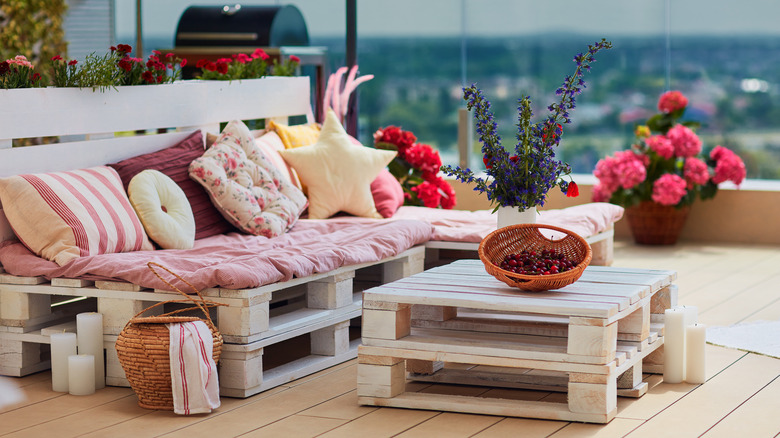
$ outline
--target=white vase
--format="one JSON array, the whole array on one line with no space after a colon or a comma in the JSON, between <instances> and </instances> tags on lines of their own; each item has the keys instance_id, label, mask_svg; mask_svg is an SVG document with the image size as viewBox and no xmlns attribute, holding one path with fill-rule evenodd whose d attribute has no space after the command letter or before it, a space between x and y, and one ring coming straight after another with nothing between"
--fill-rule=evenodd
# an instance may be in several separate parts
<instances>
[{"instance_id":1,"label":"white vase","mask_svg":"<svg viewBox=\"0 0 780 438\"><path fill-rule=\"evenodd\" d=\"M521 211L518 207L502 207L497 210L497 228L501 228L512 225L519 224L528 224L526 223L535 224L537 221L537 211L535 206L529 208Z\"/></svg>"}]
</instances>

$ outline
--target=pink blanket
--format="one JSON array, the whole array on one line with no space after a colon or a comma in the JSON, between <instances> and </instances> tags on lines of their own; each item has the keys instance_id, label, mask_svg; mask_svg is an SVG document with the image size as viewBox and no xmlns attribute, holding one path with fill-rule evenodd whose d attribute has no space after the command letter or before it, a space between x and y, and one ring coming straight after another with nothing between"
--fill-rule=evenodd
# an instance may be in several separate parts
<instances>
[{"instance_id":1,"label":"pink blanket","mask_svg":"<svg viewBox=\"0 0 780 438\"><path fill-rule=\"evenodd\" d=\"M496 216L489 210L469 211L433 209L421 207L401 206L392 219L407 219L423 221L434 226L434 230L431 240L455 242L479 243L488 234L496 229ZM574 232L585 238L589 237L607 230L623 216L623 207L607 203L590 203L561 209L541 211L537 219L537 223L557 226Z\"/></svg>"},{"instance_id":2,"label":"pink blanket","mask_svg":"<svg viewBox=\"0 0 780 438\"><path fill-rule=\"evenodd\" d=\"M196 241L194 249L185 250L163 250L108 254L78 258L62 267L36 256L18 242L0 244L0 263L8 273L19 276L35 276L77 278L100 280L122 280L150 288L170 289L147 268L147 262L154 261L176 272L200 290L211 287L235 289L251 288L313 274L331 271L340 267L377 261L395 255L429 240L432 232L432 226L421 221L398 220L385 221L372 219L350 218L347 220L300 220L290 232L272 239L235 233L214 236Z\"/></svg>"}]
</instances>

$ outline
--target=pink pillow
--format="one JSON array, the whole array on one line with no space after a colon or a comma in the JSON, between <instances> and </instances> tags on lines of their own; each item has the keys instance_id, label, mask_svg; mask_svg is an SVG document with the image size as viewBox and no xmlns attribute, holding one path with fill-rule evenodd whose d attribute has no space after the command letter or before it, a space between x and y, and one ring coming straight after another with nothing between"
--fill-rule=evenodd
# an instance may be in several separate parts
<instances>
[{"instance_id":1,"label":"pink pillow","mask_svg":"<svg viewBox=\"0 0 780 438\"><path fill-rule=\"evenodd\" d=\"M377 210L382 217L387 218L392 217L404 201L404 195L402 187L398 181L387 169L383 169L378 175L376 179L371 184L371 190L375 205Z\"/></svg>"},{"instance_id":2,"label":"pink pillow","mask_svg":"<svg viewBox=\"0 0 780 438\"><path fill-rule=\"evenodd\" d=\"M200 131L196 131L181 142L168 148L154 152L134 157L109 165L117 171L126 190L131 179L137 174L144 170L149 169L157 170L171 178L184 192L191 205L196 227L195 240L215 235L236 231L234 227L226 221L212 203L206 191L196 182L189 177L189 164L204 153L203 138Z\"/></svg>"}]
</instances>

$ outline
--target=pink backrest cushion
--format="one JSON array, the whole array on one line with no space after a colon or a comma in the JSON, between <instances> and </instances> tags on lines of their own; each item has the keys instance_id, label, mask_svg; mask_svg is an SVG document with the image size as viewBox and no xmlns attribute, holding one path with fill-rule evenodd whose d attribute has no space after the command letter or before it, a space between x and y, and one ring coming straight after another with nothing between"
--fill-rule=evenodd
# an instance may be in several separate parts
<instances>
[{"instance_id":1,"label":"pink backrest cushion","mask_svg":"<svg viewBox=\"0 0 780 438\"><path fill-rule=\"evenodd\" d=\"M184 140L174 146L154 152L134 157L109 165L115 169L119 175L126 190L131 179L137 174L146 169L151 169L159 171L171 178L183 190L191 205L196 227L195 240L219 234L235 231L234 227L226 221L212 203L206 191L196 182L189 177L189 164L204 153L203 137L200 131L196 131Z\"/></svg>"},{"instance_id":2,"label":"pink backrest cushion","mask_svg":"<svg viewBox=\"0 0 780 438\"><path fill-rule=\"evenodd\" d=\"M398 209L404 202L404 195L402 187L398 181L387 169L383 169L371 184L371 191L377 211L385 218L392 217Z\"/></svg>"}]
</instances>

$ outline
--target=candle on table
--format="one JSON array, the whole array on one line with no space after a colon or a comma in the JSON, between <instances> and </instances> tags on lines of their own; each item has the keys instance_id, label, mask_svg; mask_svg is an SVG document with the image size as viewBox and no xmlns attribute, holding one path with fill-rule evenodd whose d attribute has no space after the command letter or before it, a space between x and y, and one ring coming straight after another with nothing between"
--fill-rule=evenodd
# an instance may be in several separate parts
<instances>
[{"instance_id":1,"label":"candle on table","mask_svg":"<svg viewBox=\"0 0 780 438\"><path fill-rule=\"evenodd\" d=\"M684 346L685 332L685 314L682 308L677 307L665 310L664 331L664 382L671 383L678 383L683 382L685 350Z\"/></svg>"},{"instance_id":2,"label":"candle on table","mask_svg":"<svg viewBox=\"0 0 780 438\"><path fill-rule=\"evenodd\" d=\"M52 381L52 390L56 392L69 392L68 357L77 353L77 338L75 333L64 333L55 333L50 335L51 357Z\"/></svg>"},{"instance_id":3,"label":"candle on table","mask_svg":"<svg viewBox=\"0 0 780 438\"><path fill-rule=\"evenodd\" d=\"M699 384L706 382L705 361L706 335L706 325L702 324L694 324L686 327L686 380L688 383Z\"/></svg>"},{"instance_id":4,"label":"candle on table","mask_svg":"<svg viewBox=\"0 0 780 438\"><path fill-rule=\"evenodd\" d=\"M70 395L89 395L95 393L95 359L93 355L88 355L81 354L68 356L69 388Z\"/></svg>"},{"instance_id":5,"label":"candle on table","mask_svg":"<svg viewBox=\"0 0 780 438\"><path fill-rule=\"evenodd\" d=\"M104 357L103 350L103 321L102 314L91 312L89 313L81 313L77 315L78 353L92 355L95 357L94 377L95 381L95 388L98 389L105 387Z\"/></svg>"},{"instance_id":6,"label":"candle on table","mask_svg":"<svg viewBox=\"0 0 780 438\"><path fill-rule=\"evenodd\" d=\"M684 305L679 307L683 308L684 316L684 326L685 328L698 322L698 308L695 306ZM683 367L683 380L687 380L686 378L687 366L687 354L684 354ZM688 352L687 351L687 331L685 335L684 346L684 351Z\"/></svg>"}]
</instances>

